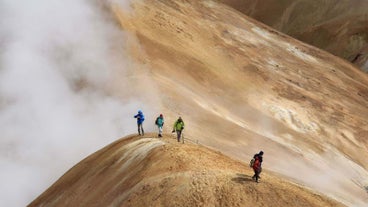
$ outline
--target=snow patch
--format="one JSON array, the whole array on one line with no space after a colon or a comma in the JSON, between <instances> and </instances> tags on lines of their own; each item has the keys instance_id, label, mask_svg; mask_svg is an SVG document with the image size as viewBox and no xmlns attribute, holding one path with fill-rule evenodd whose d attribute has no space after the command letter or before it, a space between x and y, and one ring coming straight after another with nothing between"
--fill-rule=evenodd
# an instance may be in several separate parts
<instances>
[{"instance_id":1,"label":"snow patch","mask_svg":"<svg viewBox=\"0 0 368 207\"><path fill-rule=\"evenodd\" d=\"M226 39L223 41L227 42L235 40L245 44L250 42L257 46L262 45L269 45L267 42L255 35L251 33L244 29L240 29L235 27L230 27L230 25L228 30L230 34L232 34L231 38L230 39ZM232 42L231 43L232 45Z\"/></svg>"},{"instance_id":2,"label":"snow patch","mask_svg":"<svg viewBox=\"0 0 368 207\"><path fill-rule=\"evenodd\" d=\"M282 65L280 63L273 59L266 59L266 62L269 64L267 65L269 69L273 70L277 69L276 70Z\"/></svg>"},{"instance_id":3,"label":"snow patch","mask_svg":"<svg viewBox=\"0 0 368 207\"><path fill-rule=\"evenodd\" d=\"M286 50L293 54L294 56L299 57L299 58L310 62L314 62L317 63L318 61L312 56L302 51L298 48L294 46L289 44L290 43L286 43Z\"/></svg>"},{"instance_id":4,"label":"snow patch","mask_svg":"<svg viewBox=\"0 0 368 207\"><path fill-rule=\"evenodd\" d=\"M261 36L266 39L271 39L270 33L269 32L258 27L253 27L251 30L257 34Z\"/></svg>"}]
</instances>

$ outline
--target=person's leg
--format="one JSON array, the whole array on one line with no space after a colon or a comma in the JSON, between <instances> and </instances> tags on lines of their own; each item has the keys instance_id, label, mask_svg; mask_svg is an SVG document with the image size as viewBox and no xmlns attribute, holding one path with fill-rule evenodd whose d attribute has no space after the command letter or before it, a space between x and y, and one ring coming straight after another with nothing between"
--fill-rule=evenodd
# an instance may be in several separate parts
<instances>
[{"instance_id":1,"label":"person's leg","mask_svg":"<svg viewBox=\"0 0 368 207\"><path fill-rule=\"evenodd\" d=\"M138 123L137 126L138 124L138 131L139 135L141 135L140 126L141 124Z\"/></svg>"},{"instance_id":2,"label":"person's leg","mask_svg":"<svg viewBox=\"0 0 368 207\"><path fill-rule=\"evenodd\" d=\"M180 142L181 135L181 131L180 130L176 130L177 134L177 141Z\"/></svg>"},{"instance_id":3,"label":"person's leg","mask_svg":"<svg viewBox=\"0 0 368 207\"><path fill-rule=\"evenodd\" d=\"M259 180L261 178L260 175L262 171L262 167L260 167L258 175Z\"/></svg>"},{"instance_id":4,"label":"person's leg","mask_svg":"<svg viewBox=\"0 0 368 207\"><path fill-rule=\"evenodd\" d=\"M160 126L158 127L159 129L159 137L162 137L162 128L164 127Z\"/></svg>"},{"instance_id":5,"label":"person's leg","mask_svg":"<svg viewBox=\"0 0 368 207\"><path fill-rule=\"evenodd\" d=\"M256 177L255 175L256 182L260 182L258 181L260 172L258 169L256 172Z\"/></svg>"},{"instance_id":6,"label":"person's leg","mask_svg":"<svg viewBox=\"0 0 368 207\"><path fill-rule=\"evenodd\" d=\"M142 135L144 135L143 123L142 122L140 126L141 126Z\"/></svg>"}]
</instances>

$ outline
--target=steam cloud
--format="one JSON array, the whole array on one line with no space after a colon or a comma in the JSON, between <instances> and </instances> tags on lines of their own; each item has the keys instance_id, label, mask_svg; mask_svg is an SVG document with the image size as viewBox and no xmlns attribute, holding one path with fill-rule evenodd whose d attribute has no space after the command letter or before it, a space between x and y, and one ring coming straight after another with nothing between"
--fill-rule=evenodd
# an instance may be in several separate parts
<instances>
[{"instance_id":1,"label":"steam cloud","mask_svg":"<svg viewBox=\"0 0 368 207\"><path fill-rule=\"evenodd\" d=\"M132 91L127 91L128 86L135 85L125 77L134 75L133 64L126 55L124 39L130 36L121 31L103 7L96 2L84 0L36 0L32 1L2 0L0 4L0 142L0 177L1 181L0 194L0 206L26 206L46 189L71 167L83 158L113 141L129 133L135 133L136 127L132 116L139 108L144 110L150 107L141 100L128 98ZM119 4L127 6L130 2L121 0Z\"/></svg>"}]
</instances>

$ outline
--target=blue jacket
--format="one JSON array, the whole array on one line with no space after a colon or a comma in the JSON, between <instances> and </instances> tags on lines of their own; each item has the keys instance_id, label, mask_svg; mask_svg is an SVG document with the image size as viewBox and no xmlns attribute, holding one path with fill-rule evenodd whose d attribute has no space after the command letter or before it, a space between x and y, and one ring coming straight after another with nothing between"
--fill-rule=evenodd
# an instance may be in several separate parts
<instances>
[{"instance_id":1,"label":"blue jacket","mask_svg":"<svg viewBox=\"0 0 368 207\"><path fill-rule=\"evenodd\" d=\"M135 115L134 118L137 118L137 124L142 124L143 123L145 119L143 114L142 111L139 111L138 114Z\"/></svg>"}]
</instances>

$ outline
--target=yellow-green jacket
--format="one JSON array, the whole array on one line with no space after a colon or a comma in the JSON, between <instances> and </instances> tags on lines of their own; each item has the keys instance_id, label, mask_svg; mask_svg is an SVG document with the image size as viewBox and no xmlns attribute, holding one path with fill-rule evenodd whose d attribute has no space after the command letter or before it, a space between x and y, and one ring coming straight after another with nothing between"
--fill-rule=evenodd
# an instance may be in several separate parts
<instances>
[{"instance_id":1,"label":"yellow-green jacket","mask_svg":"<svg viewBox=\"0 0 368 207\"><path fill-rule=\"evenodd\" d=\"M175 122L173 129L173 130L180 131L184 129L184 124L183 120L179 119Z\"/></svg>"}]
</instances>

